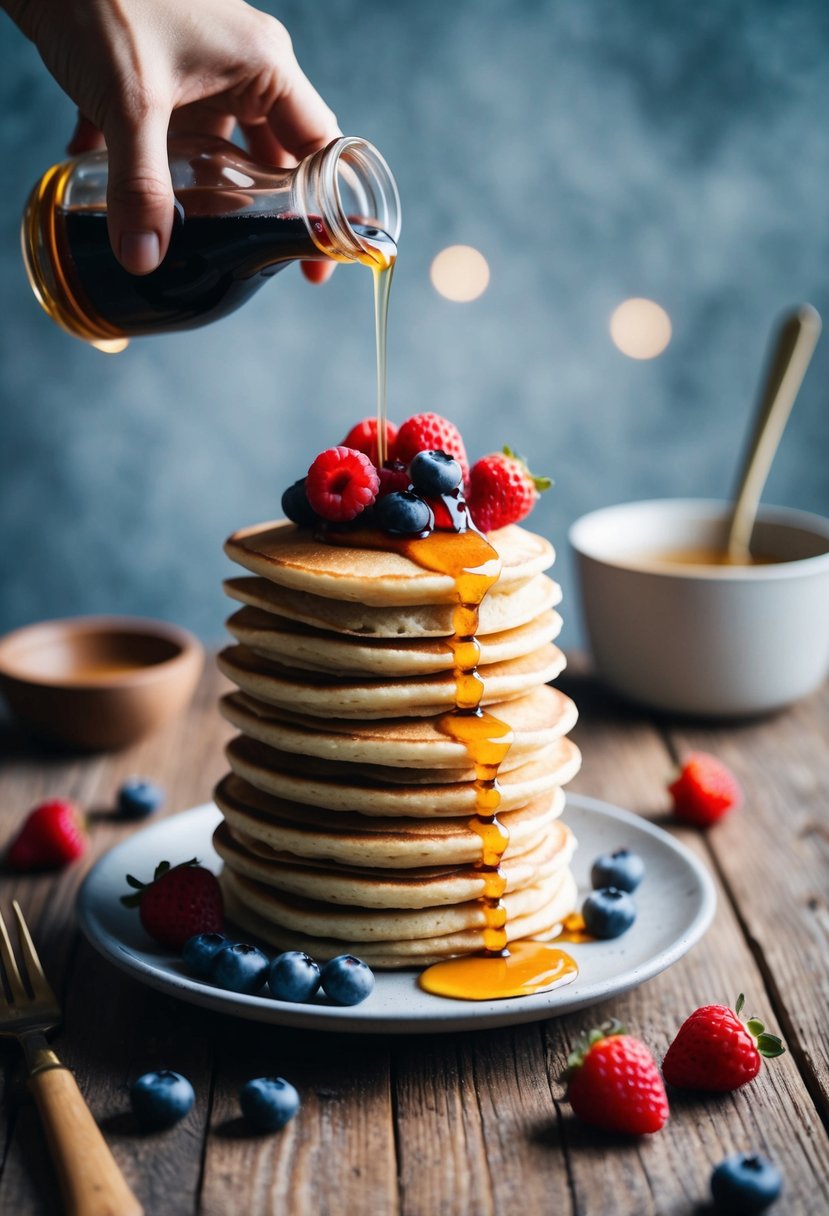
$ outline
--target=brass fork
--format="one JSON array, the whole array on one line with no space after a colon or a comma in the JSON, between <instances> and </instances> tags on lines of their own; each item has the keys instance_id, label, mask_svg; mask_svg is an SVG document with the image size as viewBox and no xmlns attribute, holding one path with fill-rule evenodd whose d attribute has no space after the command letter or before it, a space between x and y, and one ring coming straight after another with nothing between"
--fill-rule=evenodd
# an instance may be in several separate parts
<instances>
[{"instance_id":1,"label":"brass fork","mask_svg":"<svg viewBox=\"0 0 829 1216\"><path fill-rule=\"evenodd\" d=\"M16 1038L22 1047L28 1074L28 1086L35 1099L61 1185L67 1216L141 1216L141 1206L124 1179L72 1075L48 1044L44 1032L61 1023L61 1009L43 970L18 903L12 902L26 984L21 976L5 923L0 913L0 1036ZM8 995L3 990L3 978Z\"/></svg>"}]
</instances>

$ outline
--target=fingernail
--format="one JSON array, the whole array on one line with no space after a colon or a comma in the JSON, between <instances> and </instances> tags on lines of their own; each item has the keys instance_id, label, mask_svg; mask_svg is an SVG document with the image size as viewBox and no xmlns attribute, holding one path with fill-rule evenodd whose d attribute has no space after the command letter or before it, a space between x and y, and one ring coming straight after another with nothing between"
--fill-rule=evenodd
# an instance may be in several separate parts
<instances>
[{"instance_id":1,"label":"fingernail","mask_svg":"<svg viewBox=\"0 0 829 1216\"><path fill-rule=\"evenodd\" d=\"M156 269L160 261L160 245L157 233L149 231L142 232L127 232L122 235L120 243L120 260L127 270L134 274L146 274Z\"/></svg>"}]
</instances>

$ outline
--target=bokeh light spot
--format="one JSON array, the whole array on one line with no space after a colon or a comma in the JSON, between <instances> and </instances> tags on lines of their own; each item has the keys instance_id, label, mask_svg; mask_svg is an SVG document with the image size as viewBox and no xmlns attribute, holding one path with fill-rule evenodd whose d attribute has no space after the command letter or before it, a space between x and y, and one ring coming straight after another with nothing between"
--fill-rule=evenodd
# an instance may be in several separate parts
<instances>
[{"instance_id":1,"label":"bokeh light spot","mask_svg":"<svg viewBox=\"0 0 829 1216\"><path fill-rule=\"evenodd\" d=\"M454 245L446 248L436 255L431 265L430 276L432 284L437 292L445 298L457 302L468 302L478 298L487 288L490 278L490 270L486 260L480 252L472 247L464 245Z\"/></svg>"},{"instance_id":2,"label":"bokeh light spot","mask_svg":"<svg viewBox=\"0 0 829 1216\"><path fill-rule=\"evenodd\" d=\"M610 318L610 335L617 348L624 354L633 359L646 360L654 358L661 354L669 344L672 333L671 321L666 311L654 301L644 298L630 298L619 304Z\"/></svg>"}]
</instances>

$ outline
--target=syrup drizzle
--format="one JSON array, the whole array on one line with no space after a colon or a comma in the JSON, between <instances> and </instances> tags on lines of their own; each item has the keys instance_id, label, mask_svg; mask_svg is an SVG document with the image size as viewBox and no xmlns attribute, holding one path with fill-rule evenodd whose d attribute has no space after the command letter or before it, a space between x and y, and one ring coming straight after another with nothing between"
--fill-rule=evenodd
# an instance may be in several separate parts
<instances>
[{"instance_id":1,"label":"syrup drizzle","mask_svg":"<svg viewBox=\"0 0 829 1216\"><path fill-rule=\"evenodd\" d=\"M523 941L508 947L507 910L503 900L507 881L501 864L510 835L497 816L502 797L497 775L513 741L512 728L481 707L485 683L477 668L481 651L476 637L480 604L500 575L501 564L496 550L479 532L472 529L460 532L437 531L417 540L393 540L393 547L422 567L452 577L457 601L453 614L453 636L450 643L454 659L455 709L437 719L440 731L464 745L475 771L475 808L468 827L481 838L481 857L476 867L484 881L479 903L484 915L483 953L444 961L427 968L419 977L420 987L435 995L470 1000L496 999L537 993L573 981L579 971L572 957L551 944Z\"/></svg>"},{"instance_id":2,"label":"syrup drizzle","mask_svg":"<svg viewBox=\"0 0 829 1216\"><path fill-rule=\"evenodd\" d=\"M440 717L437 725L443 733L464 745L475 772L475 808L468 827L481 838L481 857L476 867L484 882L479 902L484 914L484 953L445 961L427 968L419 977L420 987L435 995L470 1000L498 999L542 992L574 980L579 970L571 956L550 944L522 941L508 948L507 911L503 899L507 883L501 864L510 836L496 815L502 799L497 775L513 741L512 729L481 707L485 683L478 670L481 649L476 637L481 601L500 576L501 562L496 550L480 533L470 527L466 505L459 491L444 497L441 507L447 518L436 519L439 529L419 538L398 538L365 530L338 535L333 529L325 535L330 542L397 551L423 568L453 578L456 598L451 645L456 692L454 709ZM377 241L372 240L367 261L373 271L377 370L377 465L381 468L387 459L387 313L396 247L380 232Z\"/></svg>"}]
</instances>

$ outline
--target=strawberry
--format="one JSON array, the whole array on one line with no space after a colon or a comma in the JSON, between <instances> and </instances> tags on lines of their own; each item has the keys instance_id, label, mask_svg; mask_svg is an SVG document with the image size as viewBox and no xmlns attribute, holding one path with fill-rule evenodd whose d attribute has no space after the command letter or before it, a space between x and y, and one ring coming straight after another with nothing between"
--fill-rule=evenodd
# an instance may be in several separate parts
<instances>
[{"instance_id":1,"label":"strawberry","mask_svg":"<svg viewBox=\"0 0 829 1216\"><path fill-rule=\"evenodd\" d=\"M148 885L127 874L126 881L134 889L133 893L123 896L120 901L127 907L138 906L141 923L149 935L162 945L180 949L190 938L202 933L220 933L224 927L223 904L220 886L215 876L194 859L171 868L169 862L163 861L156 867L153 879Z\"/></svg>"},{"instance_id":2,"label":"strawberry","mask_svg":"<svg viewBox=\"0 0 829 1216\"><path fill-rule=\"evenodd\" d=\"M502 452L489 454L476 462L471 471L467 500L473 521L478 529L487 532L518 522L528 515L538 499L540 493L552 486L552 481L545 477L536 477L529 471L525 462L505 446Z\"/></svg>"},{"instance_id":3,"label":"strawberry","mask_svg":"<svg viewBox=\"0 0 829 1216\"><path fill-rule=\"evenodd\" d=\"M78 808L70 800L56 799L40 804L30 812L16 836L9 845L6 856L7 864L13 869L23 871L56 868L61 867L75 860L85 852L88 841L84 820Z\"/></svg>"},{"instance_id":4,"label":"strawberry","mask_svg":"<svg viewBox=\"0 0 829 1216\"><path fill-rule=\"evenodd\" d=\"M305 492L310 506L322 519L332 522L346 522L352 520L374 503L379 487L379 480L377 472L370 460L365 454L349 447L340 446L322 451L309 468L305 484Z\"/></svg>"},{"instance_id":5,"label":"strawberry","mask_svg":"<svg viewBox=\"0 0 829 1216\"><path fill-rule=\"evenodd\" d=\"M743 799L741 787L732 773L723 763L711 754L703 752L695 752L688 755L676 780L667 787L673 801L673 813L678 820L700 827L707 827L718 821L731 810L740 807Z\"/></svg>"},{"instance_id":6,"label":"strawberry","mask_svg":"<svg viewBox=\"0 0 829 1216\"><path fill-rule=\"evenodd\" d=\"M587 1124L607 1131L638 1135L656 1132L664 1126L669 1116L668 1102L657 1066L649 1050L641 1041L624 1033L623 1028L615 1022L601 1028L592 1030L570 1055L565 1079L567 1084L567 1097L576 1115Z\"/></svg>"},{"instance_id":7,"label":"strawberry","mask_svg":"<svg viewBox=\"0 0 829 1216\"><path fill-rule=\"evenodd\" d=\"M463 439L457 427L451 422L435 413L429 412L413 415L399 427L393 452L393 457L407 466L420 451L441 451L452 457L460 464L465 482L469 475L469 464Z\"/></svg>"},{"instance_id":8,"label":"strawberry","mask_svg":"<svg viewBox=\"0 0 829 1216\"><path fill-rule=\"evenodd\" d=\"M367 455L375 467L379 467L379 456L377 444L378 424L376 416L363 419L352 427L342 442L342 446L360 451ZM394 423L386 421L386 456L389 460L395 444L398 429Z\"/></svg>"},{"instance_id":9,"label":"strawberry","mask_svg":"<svg viewBox=\"0 0 829 1216\"><path fill-rule=\"evenodd\" d=\"M734 1011L722 1005L710 1005L699 1008L682 1024L663 1061L664 1079L677 1088L718 1092L732 1091L752 1080L760 1070L762 1057L772 1058L783 1054L785 1049L779 1037L766 1032L763 1023L752 1017L745 1026L738 1016L745 999L741 993Z\"/></svg>"}]
</instances>

